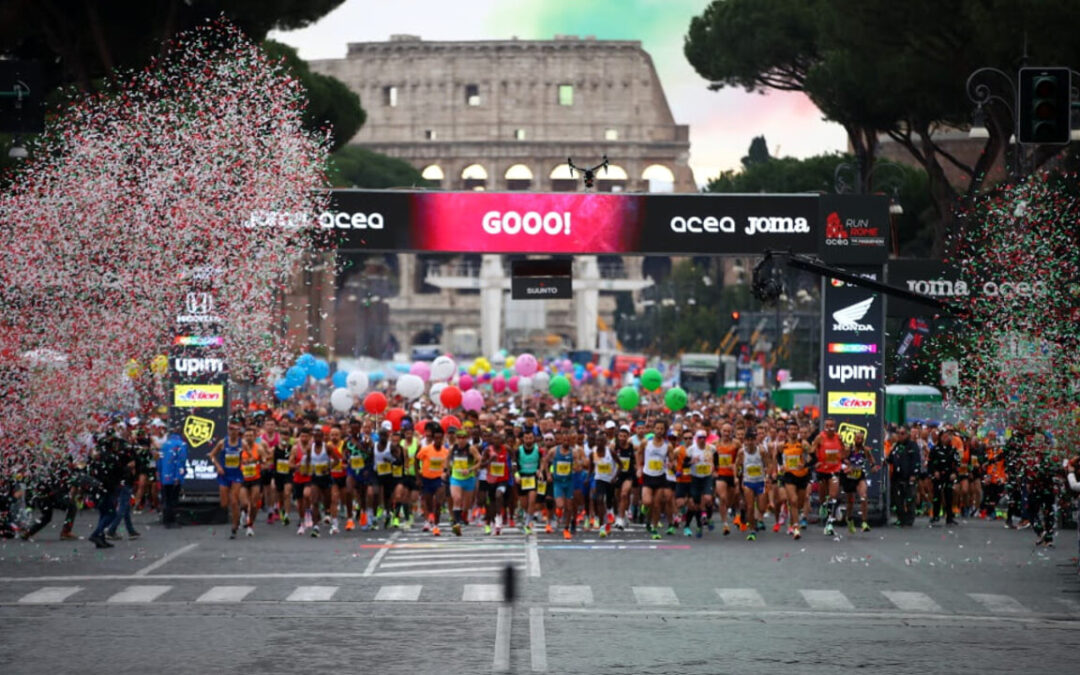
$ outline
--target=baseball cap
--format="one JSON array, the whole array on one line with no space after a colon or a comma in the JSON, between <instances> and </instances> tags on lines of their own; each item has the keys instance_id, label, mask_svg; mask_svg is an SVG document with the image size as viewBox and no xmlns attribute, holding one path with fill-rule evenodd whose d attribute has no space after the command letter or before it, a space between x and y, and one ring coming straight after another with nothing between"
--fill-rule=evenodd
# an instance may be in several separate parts
<instances>
[{"instance_id":1,"label":"baseball cap","mask_svg":"<svg viewBox=\"0 0 1080 675\"><path fill-rule=\"evenodd\" d=\"M614 421L610 420L608 420L604 425L605 430L606 429L615 429L617 425Z\"/></svg>"},{"instance_id":2,"label":"baseball cap","mask_svg":"<svg viewBox=\"0 0 1080 675\"><path fill-rule=\"evenodd\" d=\"M165 422L158 418L154 418L150 423L150 427L166 427Z\"/></svg>"},{"instance_id":3,"label":"baseball cap","mask_svg":"<svg viewBox=\"0 0 1080 675\"><path fill-rule=\"evenodd\" d=\"M393 429L393 424L388 420L384 420L380 425L380 429L385 431L389 431Z\"/></svg>"},{"instance_id":4,"label":"baseball cap","mask_svg":"<svg viewBox=\"0 0 1080 675\"><path fill-rule=\"evenodd\" d=\"M543 415L545 419L553 419L555 415L551 412L547 412Z\"/></svg>"},{"instance_id":5,"label":"baseball cap","mask_svg":"<svg viewBox=\"0 0 1080 675\"><path fill-rule=\"evenodd\" d=\"M629 426L624 424L619 427L619 431L623 431L628 433L632 432Z\"/></svg>"},{"instance_id":6,"label":"baseball cap","mask_svg":"<svg viewBox=\"0 0 1080 675\"><path fill-rule=\"evenodd\" d=\"M461 428L462 429L457 429L454 432L457 437L467 437L469 432L465 429Z\"/></svg>"},{"instance_id":7,"label":"baseball cap","mask_svg":"<svg viewBox=\"0 0 1080 675\"><path fill-rule=\"evenodd\" d=\"M694 434L694 438L703 438L707 437L707 433L703 430L699 430Z\"/></svg>"},{"instance_id":8,"label":"baseball cap","mask_svg":"<svg viewBox=\"0 0 1080 675\"><path fill-rule=\"evenodd\" d=\"M554 440L555 438L554 434L549 432L543 435L544 440Z\"/></svg>"}]
</instances>

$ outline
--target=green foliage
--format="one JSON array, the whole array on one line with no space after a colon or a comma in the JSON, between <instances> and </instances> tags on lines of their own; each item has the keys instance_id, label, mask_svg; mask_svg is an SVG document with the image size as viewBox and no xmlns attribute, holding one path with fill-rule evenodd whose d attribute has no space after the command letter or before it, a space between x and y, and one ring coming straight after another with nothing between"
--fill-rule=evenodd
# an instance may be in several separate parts
<instances>
[{"instance_id":1,"label":"green foliage","mask_svg":"<svg viewBox=\"0 0 1080 675\"><path fill-rule=\"evenodd\" d=\"M747 155L741 158L741 163L744 168L748 168L752 166L766 162L772 159L764 136L757 136L752 139Z\"/></svg>"},{"instance_id":2,"label":"green foliage","mask_svg":"<svg viewBox=\"0 0 1080 675\"><path fill-rule=\"evenodd\" d=\"M380 154L358 146L346 146L332 155L329 176L331 185L335 187L351 187L375 189L401 187L431 187L430 183L421 177L420 172L405 161Z\"/></svg>"}]
</instances>

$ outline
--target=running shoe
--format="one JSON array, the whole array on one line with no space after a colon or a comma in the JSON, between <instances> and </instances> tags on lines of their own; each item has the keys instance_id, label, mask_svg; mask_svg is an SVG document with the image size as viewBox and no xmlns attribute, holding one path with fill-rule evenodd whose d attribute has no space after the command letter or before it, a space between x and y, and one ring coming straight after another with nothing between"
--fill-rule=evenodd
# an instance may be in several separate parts
<instances>
[{"instance_id":1,"label":"running shoe","mask_svg":"<svg viewBox=\"0 0 1080 675\"><path fill-rule=\"evenodd\" d=\"M533 529L531 526L527 525L523 528L523 533L528 536L532 534L533 533Z\"/></svg>"},{"instance_id":2,"label":"running shoe","mask_svg":"<svg viewBox=\"0 0 1080 675\"><path fill-rule=\"evenodd\" d=\"M651 536L651 539L655 540L659 540L663 538L662 537L658 531L654 531Z\"/></svg>"},{"instance_id":3,"label":"running shoe","mask_svg":"<svg viewBox=\"0 0 1080 675\"><path fill-rule=\"evenodd\" d=\"M610 525L614 523L615 521L615 517L613 513L609 512L608 512L606 516L607 524Z\"/></svg>"},{"instance_id":4,"label":"running shoe","mask_svg":"<svg viewBox=\"0 0 1080 675\"><path fill-rule=\"evenodd\" d=\"M312 527L314 524L312 516L310 512L308 512L304 515L303 522L305 527L308 528Z\"/></svg>"},{"instance_id":5,"label":"running shoe","mask_svg":"<svg viewBox=\"0 0 1080 675\"><path fill-rule=\"evenodd\" d=\"M331 526L329 531L329 535L332 536L339 534L340 531L336 523L335 524L331 524Z\"/></svg>"},{"instance_id":6,"label":"running shoe","mask_svg":"<svg viewBox=\"0 0 1080 675\"><path fill-rule=\"evenodd\" d=\"M302 523L298 526L297 535L301 536L305 534L305 528L303 524Z\"/></svg>"},{"instance_id":7,"label":"running shoe","mask_svg":"<svg viewBox=\"0 0 1080 675\"><path fill-rule=\"evenodd\" d=\"M366 512L361 512L359 515L359 523L362 528L368 526L368 517Z\"/></svg>"},{"instance_id":8,"label":"running shoe","mask_svg":"<svg viewBox=\"0 0 1080 675\"><path fill-rule=\"evenodd\" d=\"M316 538L318 538L320 534L319 526L316 524L312 526L311 533L311 537Z\"/></svg>"},{"instance_id":9,"label":"running shoe","mask_svg":"<svg viewBox=\"0 0 1080 675\"><path fill-rule=\"evenodd\" d=\"M433 536L440 536L441 534L440 530L438 526L434 526L431 531L432 531Z\"/></svg>"},{"instance_id":10,"label":"running shoe","mask_svg":"<svg viewBox=\"0 0 1080 675\"><path fill-rule=\"evenodd\" d=\"M231 540L233 540L237 538L237 529L232 529L229 538Z\"/></svg>"},{"instance_id":11,"label":"running shoe","mask_svg":"<svg viewBox=\"0 0 1080 675\"><path fill-rule=\"evenodd\" d=\"M274 524L275 520L276 513L272 511L268 513L266 523L267 525L271 525Z\"/></svg>"},{"instance_id":12,"label":"running shoe","mask_svg":"<svg viewBox=\"0 0 1080 675\"><path fill-rule=\"evenodd\" d=\"M861 526L861 531L864 532L869 532L871 529L869 525L866 521L864 521Z\"/></svg>"},{"instance_id":13,"label":"running shoe","mask_svg":"<svg viewBox=\"0 0 1080 675\"><path fill-rule=\"evenodd\" d=\"M345 527L346 531L353 531L355 527L355 523L353 519L351 518L347 520L346 525Z\"/></svg>"},{"instance_id":14,"label":"running shoe","mask_svg":"<svg viewBox=\"0 0 1080 675\"><path fill-rule=\"evenodd\" d=\"M572 535L569 529L564 529L563 532L563 536L565 540L570 540L572 539Z\"/></svg>"},{"instance_id":15,"label":"running shoe","mask_svg":"<svg viewBox=\"0 0 1080 675\"><path fill-rule=\"evenodd\" d=\"M255 533L253 527L249 526L248 526L245 531L246 536L249 537L253 537Z\"/></svg>"},{"instance_id":16,"label":"running shoe","mask_svg":"<svg viewBox=\"0 0 1080 675\"><path fill-rule=\"evenodd\" d=\"M614 527L619 530L623 530L625 529L625 525L621 516L615 520Z\"/></svg>"},{"instance_id":17,"label":"running shoe","mask_svg":"<svg viewBox=\"0 0 1080 675\"><path fill-rule=\"evenodd\" d=\"M800 531L798 527L796 527L795 529L794 527L793 538L796 540L800 539L801 535Z\"/></svg>"},{"instance_id":18,"label":"running shoe","mask_svg":"<svg viewBox=\"0 0 1080 675\"><path fill-rule=\"evenodd\" d=\"M425 521L425 522L422 529L423 532L427 532L431 531L431 525L430 521Z\"/></svg>"},{"instance_id":19,"label":"running shoe","mask_svg":"<svg viewBox=\"0 0 1080 675\"><path fill-rule=\"evenodd\" d=\"M703 528L699 525L696 532L695 536L699 539L703 537Z\"/></svg>"},{"instance_id":20,"label":"running shoe","mask_svg":"<svg viewBox=\"0 0 1080 675\"><path fill-rule=\"evenodd\" d=\"M848 529L851 534L854 534L856 531L854 520L850 519L848 521Z\"/></svg>"},{"instance_id":21,"label":"running shoe","mask_svg":"<svg viewBox=\"0 0 1080 675\"><path fill-rule=\"evenodd\" d=\"M676 532L675 526L673 525L669 525L666 531L666 535L670 536L674 535Z\"/></svg>"},{"instance_id":22,"label":"running shoe","mask_svg":"<svg viewBox=\"0 0 1080 675\"><path fill-rule=\"evenodd\" d=\"M400 519L396 516L392 517L391 526L392 527L396 529L400 529L401 527L401 523Z\"/></svg>"},{"instance_id":23,"label":"running shoe","mask_svg":"<svg viewBox=\"0 0 1080 675\"><path fill-rule=\"evenodd\" d=\"M834 536L834 529L832 523L827 523L824 529L824 536Z\"/></svg>"},{"instance_id":24,"label":"running shoe","mask_svg":"<svg viewBox=\"0 0 1080 675\"><path fill-rule=\"evenodd\" d=\"M462 532L462 527L460 523L455 523L452 527L452 529L453 533L457 536L461 536Z\"/></svg>"},{"instance_id":25,"label":"running shoe","mask_svg":"<svg viewBox=\"0 0 1080 675\"><path fill-rule=\"evenodd\" d=\"M764 521L762 520L758 520L756 526L756 531L764 531L766 530L766 526Z\"/></svg>"},{"instance_id":26,"label":"running shoe","mask_svg":"<svg viewBox=\"0 0 1080 675\"><path fill-rule=\"evenodd\" d=\"M756 533L752 531L747 535L746 540L749 541L756 541Z\"/></svg>"},{"instance_id":27,"label":"running shoe","mask_svg":"<svg viewBox=\"0 0 1080 675\"><path fill-rule=\"evenodd\" d=\"M485 535L491 535L492 533L492 528L489 524L485 524L484 531Z\"/></svg>"},{"instance_id":28,"label":"running shoe","mask_svg":"<svg viewBox=\"0 0 1080 675\"><path fill-rule=\"evenodd\" d=\"M800 528L804 528L808 527L808 523L805 517L803 517L799 519L798 526Z\"/></svg>"},{"instance_id":29,"label":"running shoe","mask_svg":"<svg viewBox=\"0 0 1080 675\"><path fill-rule=\"evenodd\" d=\"M714 523L712 519L708 519L706 522L708 530L711 531L709 532L714 531L715 527Z\"/></svg>"},{"instance_id":30,"label":"running shoe","mask_svg":"<svg viewBox=\"0 0 1080 675\"><path fill-rule=\"evenodd\" d=\"M500 536L501 534L501 527L497 525L494 529L494 535L496 536Z\"/></svg>"},{"instance_id":31,"label":"running shoe","mask_svg":"<svg viewBox=\"0 0 1080 675\"><path fill-rule=\"evenodd\" d=\"M599 537L602 538L606 538L608 533L609 532L605 529L600 529L599 533Z\"/></svg>"},{"instance_id":32,"label":"running shoe","mask_svg":"<svg viewBox=\"0 0 1080 675\"><path fill-rule=\"evenodd\" d=\"M544 529L545 533L549 534L553 533L553 529L550 523L546 524Z\"/></svg>"},{"instance_id":33,"label":"running shoe","mask_svg":"<svg viewBox=\"0 0 1080 675\"><path fill-rule=\"evenodd\" d=\"M290 523L289 513L286 513L282 515L281 519L283 526L288 526Z\"/></svg>"},{"instance_id":34,"label":"running shoe","mask_svg":"<svg viewBox=\"0 0 1080 675\"><path fill-rule=\"evenodd\" d=\"M731 530L730 529L729 525L725 523L723 526L723 535L726 536L730 535Z\"/></svg>"},{"instance_id":35,"label":"running shoe","mask_svg":"<svg viewBox=\"0 0 1080 675\"><path fill-rule=\"evenodd\" d=\"M778 533L781 528L781 524L778 520L773 526L772 530L774 533Z\"/></svg>"},{"instance_id":36,"label":"running shoe","mask_svg":"<svg viewBox=\"0 0 1080 675\"><path fill-rule=\"evenodd\" d=\"M683 533L685 537L689 537L693 536L693 532L689 526L685 526L683 530Z\"/></svg>"}]
</instances>

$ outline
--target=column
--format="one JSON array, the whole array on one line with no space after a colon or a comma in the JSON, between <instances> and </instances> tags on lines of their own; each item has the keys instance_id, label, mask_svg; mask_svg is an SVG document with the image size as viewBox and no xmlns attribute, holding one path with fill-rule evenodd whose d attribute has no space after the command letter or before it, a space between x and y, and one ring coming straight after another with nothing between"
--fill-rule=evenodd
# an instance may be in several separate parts
<instances>
[{"instance_id":1,"label":"column","mask_svg":"<svg viewBox=\"0 0 1080 675\"><path fill-rule=\"evenodd\" d=\"M595 350L597 346L597 318L599 310L598 301L599 270L596 256L578 256L575 260L575 279L579 282L574 294L574 298L576 321L576 350Z\"/></svg>"},{"instance_id":2,"label":"column","mask_svg":"<svg viewBox=\"0 0 1080 675\"><path fill-rule=\"evenodd\" d=\"M485 254L482 258L479 276L481 303L480 311L481 317L481 350L483 356L490 357L500 350L502 319L503 283L504 277L501 256Z\"/></svg>"}]
</instances>

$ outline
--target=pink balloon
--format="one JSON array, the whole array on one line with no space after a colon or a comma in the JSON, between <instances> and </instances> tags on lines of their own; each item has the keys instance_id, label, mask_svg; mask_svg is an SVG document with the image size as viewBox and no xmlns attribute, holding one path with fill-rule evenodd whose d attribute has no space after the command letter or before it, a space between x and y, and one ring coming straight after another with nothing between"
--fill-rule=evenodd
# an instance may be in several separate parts
<instances>
[{"instance_id":1,"label":"pink balloon","mask_svg":"<svg viewBox=\"0 0 1080 675\"><path fill-rule=\"evenodd\" d=\"M429 381L431 374L430 365L428 362L418 361L412 364L409 371L410 373L418 376L425 382Z\"/></svg>"},{"instance_id":2,"label":"pink balloon","mask_svg":"<svg viewBox=\"0 0 1080 675\"><path fill-rule=\"evenodd\" d=\"M573 370L573 363L569 359L565 359L560 364L561 368L564 372L568 372Z\"/></svg>"},{"instance_id":3,"label":"pink balloon","mask_svg":"<svg viewBox=\"0 0 1080 675\"><path fill-rule=\"evenodd\" d=\"M512 392L518 392L518 388L519 376L515 375L510 378L508 383L509 387Z\"/></svg>"},{"instance_id":4,"label":"pink balloon","mask_svg":"<svg viewBox=\"0 0 1080 675\"><path fill-rule=\"evenodd\" d=\"M484 399L482 394L479 390L471 389L463 393L461 407L468 411L480 411L484 405Z\"/></svg>"},{"instance_id":5,"label":"pink balloon","mask_svg":"<svg viewBox=\"0 0 1080 675\"><path fill-rule=\"evenodd\" d=\"M515 369L518 374L525 377L530 377L537 372L538 364L535 356L529 353L523 353L515 360Z\"/></svg>"},{"instance_id":6,"label":"pink balloon","mask_svg":"<svg viewBox=\"0 0 1080 675\"><path fill-rule=\"evenodd\" d=\"M506 381L504 377L500 374L492 379L492 387L495 393L501 393L505 390L506 386Z\"/></svg>"},{"instance_id":7,"label":"pink balloon","mask_svg":"<svg viewBox=\"0 0 1080 675\"><path fill-rule=\"evenodd\" d=\"M474 381L472 376L468 374L462 374L459 378L458 384L461 390L464 392L471 390L474 385Z\"/></svg>"}]
</instances>

